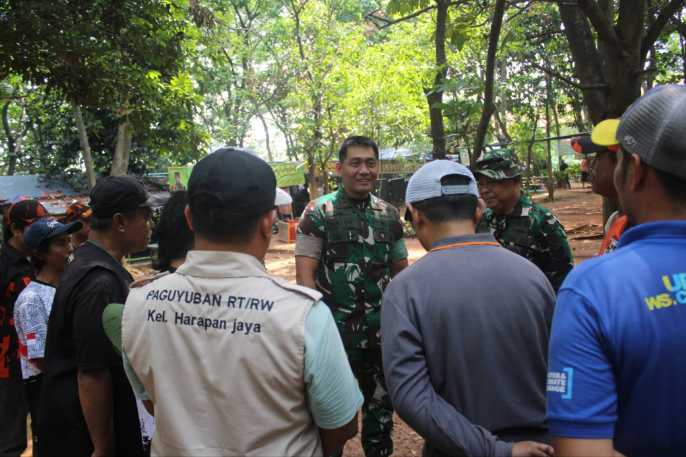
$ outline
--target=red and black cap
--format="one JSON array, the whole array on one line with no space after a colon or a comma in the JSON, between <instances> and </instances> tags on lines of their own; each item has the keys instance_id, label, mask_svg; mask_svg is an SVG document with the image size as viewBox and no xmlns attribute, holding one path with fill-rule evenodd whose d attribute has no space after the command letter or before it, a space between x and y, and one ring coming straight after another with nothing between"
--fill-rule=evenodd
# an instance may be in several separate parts
<instances>
[{"instance_id":1,"label":"red and black cap","mask_svg":"<svg viewBox=\"0 0 686 457\"><path fill-rule=\"evenodd\" d=\"M10 223L16 223L28 226L40 219L48 216L48 212L44 206L37 200L22 200L12 205L9 209L7 215Z\"/></svg>"},{"instance_id":2,"label":"red and black cap","mask_svg":"<svg viewBox=\"0 0 686 457\"><path fill-rule=\"evenodd\" d=\"M67 209L64 217L62 221L65 224L80 220L84 221L88 221L92 215L93 211L89 206L79 202L73 202Z\"/></svg>"}]
</instances>

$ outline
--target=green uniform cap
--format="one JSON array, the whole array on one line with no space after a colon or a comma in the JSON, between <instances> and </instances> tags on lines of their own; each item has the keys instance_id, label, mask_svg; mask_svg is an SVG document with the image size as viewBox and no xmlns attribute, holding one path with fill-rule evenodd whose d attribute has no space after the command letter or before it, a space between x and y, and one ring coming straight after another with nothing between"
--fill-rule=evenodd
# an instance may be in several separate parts
<instances>
[{"instance_id":1,"label":"green uniform cap","mask_svg":"<svg viewBox=\"0 0 686 457\"><path fill-rule=\"evenodd\" d=\"M474 170L474 174L481 174L493 180L501 180L513 178L521 175L523 170L515 154L512 150L503 148L504 149L497 149L484 152L477 161Z\"/></svg>"}]
</instances>

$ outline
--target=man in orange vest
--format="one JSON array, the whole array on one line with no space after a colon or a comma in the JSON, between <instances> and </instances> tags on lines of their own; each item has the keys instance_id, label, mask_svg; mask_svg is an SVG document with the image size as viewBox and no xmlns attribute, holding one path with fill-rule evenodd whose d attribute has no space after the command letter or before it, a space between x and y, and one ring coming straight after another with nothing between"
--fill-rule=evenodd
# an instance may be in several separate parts
<instances>
[{"instance_id":1,"label":"man in orange vest","mask_svg":"<svg viewBox=\"0 0 686 457\"><path fill-rule=\"evenodd\" d=\"M613 181L613 173L615 168L619 146L616 136L619 119L606 119L595 126L590 137L581 137L573 139L571 143L575 151L585 156L585 160L590 157L591 167L591 180L593 192L608 199L617 200L617 193ZM616 248L618 241L628 224L628 219L620 209L609 216L604 229L604 237L597 255L601 255L611 252Z\"/></svg>"}]
</instances>

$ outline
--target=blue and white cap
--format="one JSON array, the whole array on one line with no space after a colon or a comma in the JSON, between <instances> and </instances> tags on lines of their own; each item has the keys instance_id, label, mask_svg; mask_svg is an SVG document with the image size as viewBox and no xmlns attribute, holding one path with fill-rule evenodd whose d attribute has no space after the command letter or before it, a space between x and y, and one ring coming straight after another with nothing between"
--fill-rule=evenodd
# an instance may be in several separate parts
<instances>
[{"instance_id":1,"label":"blue and white cap","mask_svg":"<svg viewBox=\"0 0 686 457\"><path fill-rule=\"evenodd\" d=\"M478 187L474 176L470 170L464 165L448 160L435 160L424 165L416 172L412 175L407 186L405 202L409 204L434 198L448 196L470 194L479 197ZM444 178L455 175L462 176L468 178L468 184L450 185L445 183Z\"/></svg>"}]
</instances>

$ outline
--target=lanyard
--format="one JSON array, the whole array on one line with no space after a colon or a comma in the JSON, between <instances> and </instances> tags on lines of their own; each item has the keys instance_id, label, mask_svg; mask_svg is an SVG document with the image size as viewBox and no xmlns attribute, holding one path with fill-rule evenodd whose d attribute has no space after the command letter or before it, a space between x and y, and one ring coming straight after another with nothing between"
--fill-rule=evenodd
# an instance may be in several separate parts
<instances>
[{"instance_id":1,"label":"lanyard","mask_svg":"<svg viewBox=\"0 0 686 457\"><path fill-rule=\"evenodd\" d=\"M432 252L450 249L455 248L459 248L471 246L500 246L499 242L492 241L494 242L463 242L453 243L437 247L430 250Z\"/></svg>"}]
</instances>

